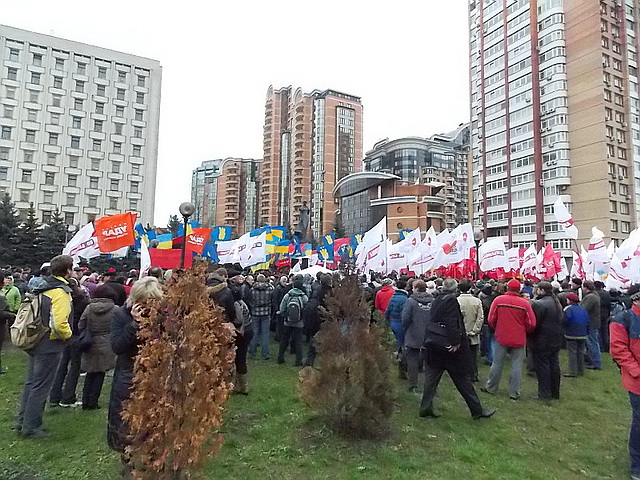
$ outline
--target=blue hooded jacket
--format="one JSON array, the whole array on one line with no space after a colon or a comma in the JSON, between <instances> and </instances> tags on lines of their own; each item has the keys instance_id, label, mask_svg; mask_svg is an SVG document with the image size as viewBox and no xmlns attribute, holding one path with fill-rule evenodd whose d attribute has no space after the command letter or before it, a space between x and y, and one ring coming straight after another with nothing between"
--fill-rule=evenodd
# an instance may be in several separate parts
<instances>
[{"instance_id":1,"label":"blue hooded jacket","mask_svg":"<svg viewBox=\"0 0 640 480\"><path fill-rule=\"evenodd\" d=\"M385 319L390 323L402 323L402 314L404 306L408 298L408 292L404 290L396 290L392 296L385 312Z\"/></svg>"},{"instance_id":2,"label":"blue hooded jacket","mask_svg":"<svg viewBox=\"0 0 640 480\"><path fill-rule=\"evenodd\" d=\"M563 318L563 323L565 338L577 340L578 339L586 339L588 335L590 319L588 312L581 306L577 304L572 304L565 308Z\"/></svg>"}]
</instances>

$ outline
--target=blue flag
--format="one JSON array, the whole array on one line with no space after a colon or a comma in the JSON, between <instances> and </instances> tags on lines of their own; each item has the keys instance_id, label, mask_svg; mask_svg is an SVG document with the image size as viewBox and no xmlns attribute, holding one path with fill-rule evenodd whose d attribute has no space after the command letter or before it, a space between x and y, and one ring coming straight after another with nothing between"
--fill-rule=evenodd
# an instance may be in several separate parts
<instances>
[{"instance_id":1,"label":"blue flag","mask_svg":"<svg viewBox=\"0 0 640 480\"><path fill-rule=\"evenodd\" d=\"M227 241L231 240L233 226L215 226L212 230L210 237L216 241Z\"/></svg>"}]
</instances>

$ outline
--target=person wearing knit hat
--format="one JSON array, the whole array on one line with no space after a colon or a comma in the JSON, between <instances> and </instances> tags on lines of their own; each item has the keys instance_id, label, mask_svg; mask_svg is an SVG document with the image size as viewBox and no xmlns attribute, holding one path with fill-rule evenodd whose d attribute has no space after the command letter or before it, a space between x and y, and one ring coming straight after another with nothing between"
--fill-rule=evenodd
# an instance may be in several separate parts
<instances>
[{"instance_id":1,"label":"person wearing knit hat","mask_svg":"<svg viewBox=\"0 0 640 480\"><path fill-rule=\"evenodd\" d=\"M272 312L273 295L274 287L267 282L264 274L258 274L255 281L252 286L248 287L249 295L251 306L251 313L253 318L254 332L249 348L249 357L255 360L258 346L260 342L261 357L265 360L269 360L269 336Z\"/></svg>"},{"instance_id":2,"label":"person wearing knit hat","mask_svg":"<svg viewBox=\"0 0 640 480\"><path fill-rule=\"evenodd\" d=\"M565 296L568 306L564 309L563 320L564 337L566 341L568 356L568 372L563 376L568 377L577 377L584 375L584 358L586 351L586 343L589 326L589 316L587 312L583 307L579 305L580 300L577 294L573 293L569 293Z\"/></svg>"},{"instance_id":3,"label":"person wearing knit hat","mask_svg":"<svg viewBox=\"0 0 640 480\"><path fill-rule=\"evenodd\" d=\"M520 281L513 279L507 283L508 291L503 295L498 296L491 304L488 317L488 324L495 333L495 342L493 356L493 361L486 386L480 390L490 394L495 394L498 389L507 354L511 354L511 367L509 385L509 394L511 399L515 400L520 397L521 391L522 364L524 359L527 334L533 331L536 325L536 318L529 301L521 297L518 292L520 288Z\"/></svg>"}]
</instances>

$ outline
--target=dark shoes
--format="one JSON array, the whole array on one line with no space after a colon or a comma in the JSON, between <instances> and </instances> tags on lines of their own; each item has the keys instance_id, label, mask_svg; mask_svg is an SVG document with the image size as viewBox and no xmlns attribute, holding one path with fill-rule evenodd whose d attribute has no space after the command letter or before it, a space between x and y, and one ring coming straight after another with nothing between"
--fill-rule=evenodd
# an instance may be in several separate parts
<instances>
[{"instance_id":1,"label":"dark shoes","mask_svg":"<svg viewBox=\"0 0 640 480\"><path fill-rule=\"evenodd\" d=\"M26 433L22 433L22 437L28 439L46 439L50 437L50 436L51 435L43 430L39 429L32 432Z\"/></svg>"},{"instance_id":2,"label":"dark shoes","mask_svg":"<svg viewBox=\"0 0 640 480\"><path fill-rule=\"evenodd\" d=\"M437 418L441 417L441 414L432 410L420 410L419 415L420 417L424 418L429 417L433 418Z\"/></svg>"},{"instance_id":3,"label":"dark shoes","mask_svg":"<svg viewBox=\"0 0 640 480\"><path fill-rule=\"evenodd\" d=\"M575 378L579 376L575 374L570 374L566 373L568 374L563 374L563 377L570 378Z\"/></svg>"},{"instance_id":4,"label":"dark shoes","mask_svg":"<svg viewBox=\"0 0 640 480\"><path fill-rule=\"evenodd\" d=\"M585 368L591 370L602 370L602 367L592 366L594 365L588 365L590 366L586 366Z\"/></svg>"},{"instance_id":5,"label":"dark shoes","mask_svg":"<svg viewBox=\"0 0 640 480\"><path fill-rule=\"evenodd\" d=\"M483 410L483 412L482 413L477 415L473 415L473 419L488 418L495 414L496 410L497 409L489 409L487 410Z\"/></svg>"},{"instance_id":6,"label":"dark shoes","mask_svg":"<svg viewBox=\"0 0 640 480\"><path fill-rule=\"evenodd\" d=\"M480 391L484 393L491 394L489 395L494 395L494 393L489 391L486 387L480 387Z\"/></svg>"}]
</instances>

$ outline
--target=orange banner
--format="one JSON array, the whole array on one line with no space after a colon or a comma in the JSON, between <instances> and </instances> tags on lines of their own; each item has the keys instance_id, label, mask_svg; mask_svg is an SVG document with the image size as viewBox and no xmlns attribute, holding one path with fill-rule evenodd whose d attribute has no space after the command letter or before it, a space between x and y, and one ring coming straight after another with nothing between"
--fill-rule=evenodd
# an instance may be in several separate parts
<instances>
[{"instance_id":1,"label":"orange banner","mask_svg":"<svg viewBox=\"0 0 640 480\"><path fill-rule=\"evenodd\" d=\"M194 228L192 233L187 236L187 241L186 248L197 253L197 254L201 255L203 251L209 237L211 233L212 229L204 228Z\"/></svg>"},{"instance_id":2,"label":"orange banner","mask_svg":"<svg viewBox=\"0 0 640 480\"><path fill-rule=\"evenodd\" d=\"M134 245L135 241L134 226L136 218L135 214L129 212L127 213L110 216L102 217L95 221L95 232L98 242L100 252L105 253L113 252L124 247Z\"/></svg>"}]
</instances>

